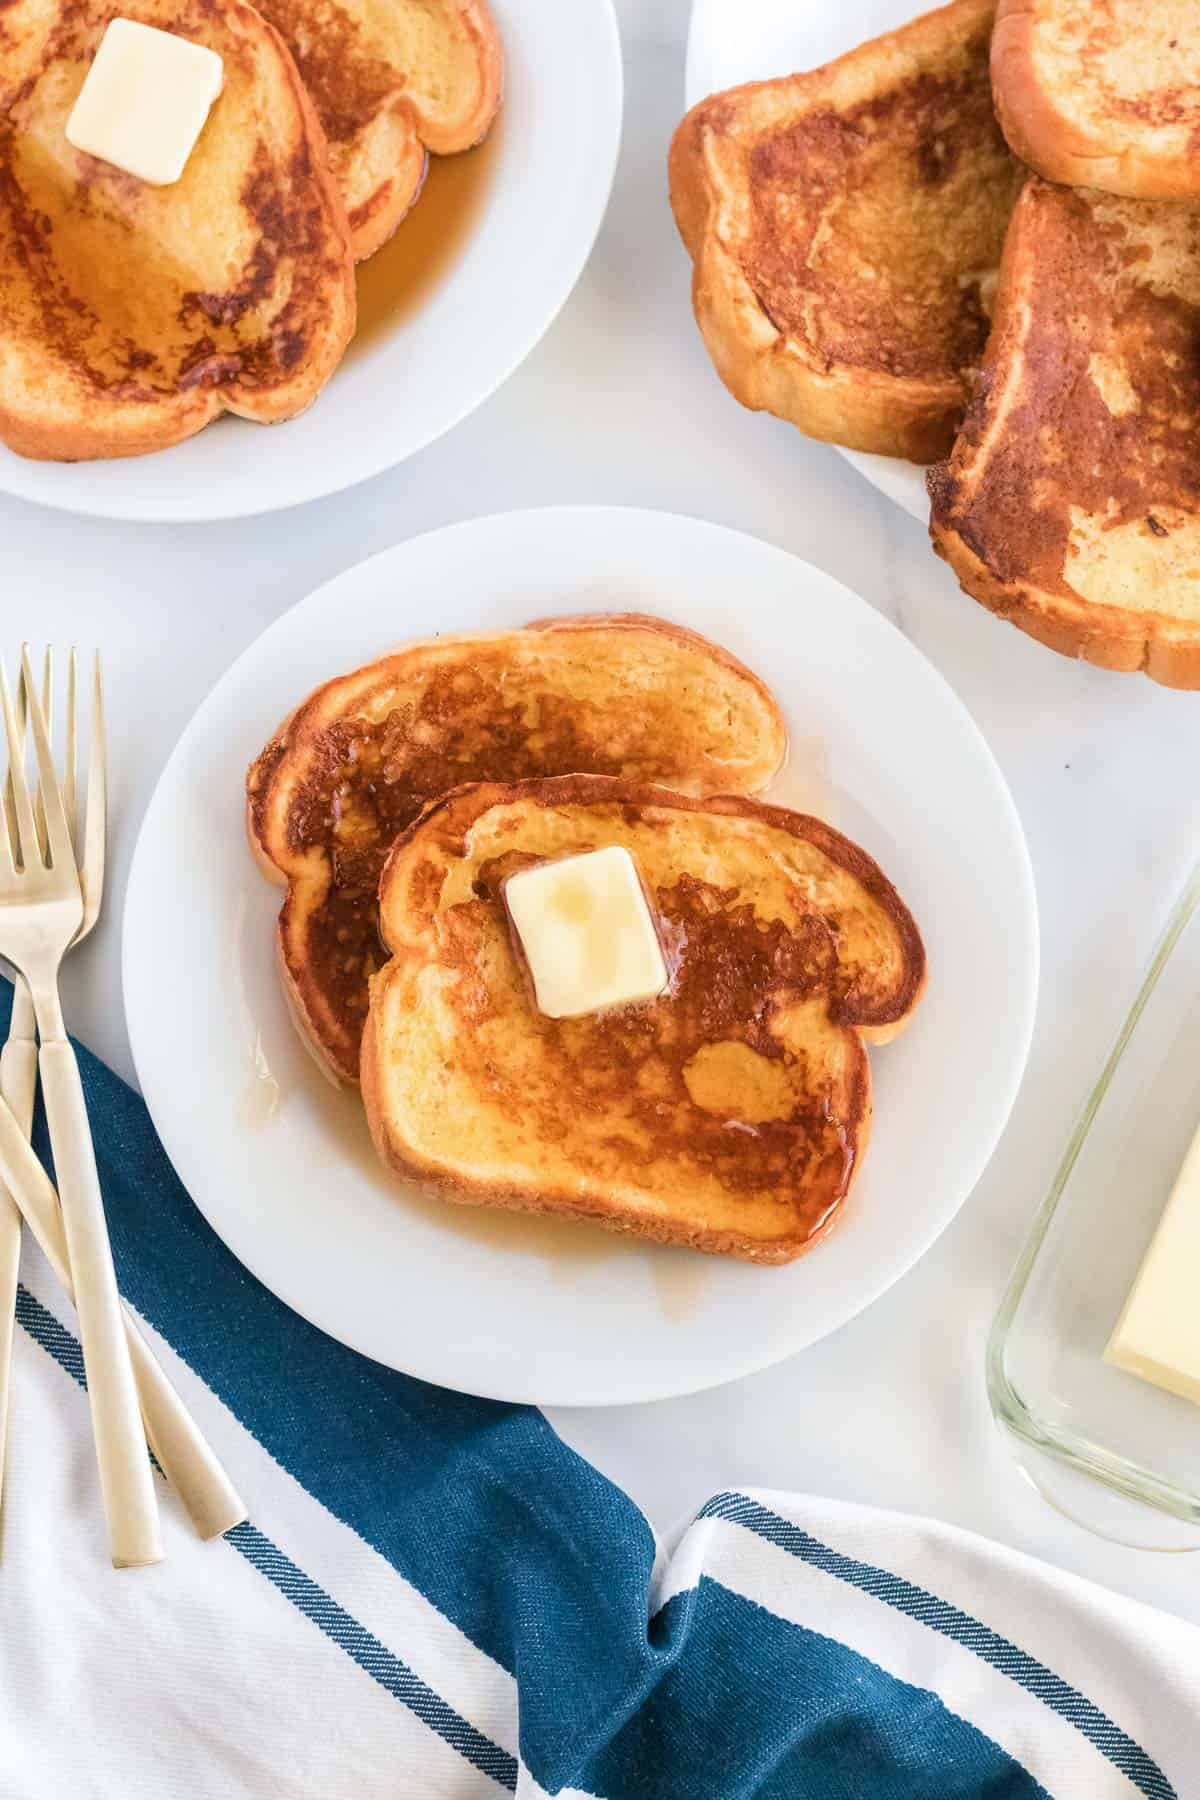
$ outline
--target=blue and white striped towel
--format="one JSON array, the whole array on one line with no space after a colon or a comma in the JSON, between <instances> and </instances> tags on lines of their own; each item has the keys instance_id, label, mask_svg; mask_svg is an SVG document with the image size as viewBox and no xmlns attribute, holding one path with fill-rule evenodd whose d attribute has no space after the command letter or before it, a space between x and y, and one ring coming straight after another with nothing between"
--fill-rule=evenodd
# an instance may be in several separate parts
<instances>
[{"instance_id":1,"label":"blue and white striped towel","mask_svg":"<svg viewBox=\"0 0 1200 1800\"><path fill-rule=\"evenodd\" d=\"M122 1287L151 1327L157 1349L248 1500L252 1520L216 1544L200 1545L172 1503L164 1511L169 1561L151 1570L115 1574L107 1564L72 1315L34 1255L27 1259L21 1296L0 1599L0 1797L10 1800L402 1800L411 1796L592 1795L620 1800L1016 1800L1045 1793L1071 1800L1200 1797L1200 1632L958 1531L860 1508L770 1493L723 1492L664 1547L631 1501L561 1443L538 1412L449 1394L385 1370L328 1340L267 1294L217 1241L176 1181L138 1098L90 1058L84 1065Z\"/></svg>"}]
</instances>

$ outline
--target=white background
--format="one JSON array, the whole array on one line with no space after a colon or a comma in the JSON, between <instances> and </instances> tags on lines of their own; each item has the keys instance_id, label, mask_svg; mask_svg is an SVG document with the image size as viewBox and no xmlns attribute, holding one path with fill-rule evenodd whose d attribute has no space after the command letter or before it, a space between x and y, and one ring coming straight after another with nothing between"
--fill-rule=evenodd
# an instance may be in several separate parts
<instances>
[{"instance_id":1,"label":"white background","mask_svg":"<svg viewBox=\"0 0 1200 1800\"><path fill-rule=\"evenodd\" d=\"M517 376L472 418L409 464L342 496L256 521L193 527L146 527L85 521L0 499L0 637L98 644L105 654L111 713L114 855L107 917L69 967L68 1010L73 1029L128 1077L132 1072L120 1005L119 916L130 853L155 777L192 710L235 655L279 612L342 568L404 537L471 514L562 502L623 502L701 515L767 537L829 570L894 619L946 674L973 712L1003 767L1029 835L1042 915L1043 985L1032 1062L1008 1132L977 1192L941 1242L897 1289L833 1338L774 1370L703 1396L638 1408L552 1415L562 1434L634 1495L661 1529L730 1483L802 1489L934 1515L980 1531L1200 1621L1200 1560L1116 1549L1061 1519L1026 1485L990 1422L983 1381L983 1343L995 1304L1073 1115L1130 998L1153 938L1197 850L1200 699L1066 662L988 617L930 554L921 527L891 507L837 456L774 421L742 412L714 377L690 319L687 264L669 219L665 150L682 105L687 0L619 0L627 79L625 143L611 209L586 275L560 319Z\"/></svg>"}]
</instances>

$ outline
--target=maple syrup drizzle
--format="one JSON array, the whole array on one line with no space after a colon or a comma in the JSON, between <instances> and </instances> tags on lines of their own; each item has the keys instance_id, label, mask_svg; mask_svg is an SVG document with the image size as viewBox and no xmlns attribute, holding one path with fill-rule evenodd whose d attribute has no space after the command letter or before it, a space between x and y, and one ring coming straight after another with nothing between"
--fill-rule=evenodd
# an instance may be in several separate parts
<instances>
[{"instance_id":1,"label":"maple syrup drizzle","mask_svg":"<svg viewBox=\"0 0 1200 1800\"><path fill-rule=\"evenodd\" d=\"M411 316L452 271L483 212L497 162L499 123L482 143L471 150L447 156L431 156L425 184L416 202L391 239L373 256L358 267L358 325L350 353L377 342L382 335Z\"/></svg>"}]
</instances>

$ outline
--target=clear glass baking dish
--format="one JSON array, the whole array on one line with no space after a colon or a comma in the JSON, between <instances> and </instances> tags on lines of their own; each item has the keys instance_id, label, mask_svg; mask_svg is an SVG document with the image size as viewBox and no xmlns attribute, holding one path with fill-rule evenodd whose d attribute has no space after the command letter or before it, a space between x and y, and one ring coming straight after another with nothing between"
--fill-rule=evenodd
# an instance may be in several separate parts
<instances>
[{"instance_id":1,"label":"clear glass baking dish","mask_svg":"<svg viewBox=\"0 0 1200 1800\"><path fill-rule=\"evenodd\" d=\"M990 1335L987 1354L988 1393L996 1420L1011 1434L1018 1459L1052 1503L1103 1534L1156 1549L1200 1548L1200 1407L1104 1362L1102 1355L1200 1120L1200 871L1197 867L1172 912L1139 992L1080 1116L1011 1278ZM1195 1270L1197 1303L1200 1307L1200 1272Z\"/></svg>"}]
</instances>

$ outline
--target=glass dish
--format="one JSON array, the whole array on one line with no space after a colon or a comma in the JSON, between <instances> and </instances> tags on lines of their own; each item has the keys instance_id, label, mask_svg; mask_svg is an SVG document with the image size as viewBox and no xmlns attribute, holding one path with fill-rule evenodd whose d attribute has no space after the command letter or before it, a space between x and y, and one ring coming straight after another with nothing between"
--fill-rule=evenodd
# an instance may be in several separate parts
<instances>
[{"instance_id":1,"label":"glass dish","mask_svg":"<svg viewBox=\"0 0 1200 1800\"><path fill-rule=\"evenodd\" d=\"M1103 1362L1103 1352L1200 1121L1200 867L1184 887L1151 961L1147 975L1071 1137L1008 1286L988 1342L988 1392L995 1417L1012 1435L1018 1459L1052 1503L1104 1535L1163 1549L1200 1548L1200 1407ZM1105 1485L1107 1496L1078 1479L1082 1475Z\"/></svg>"}]
</instances>

